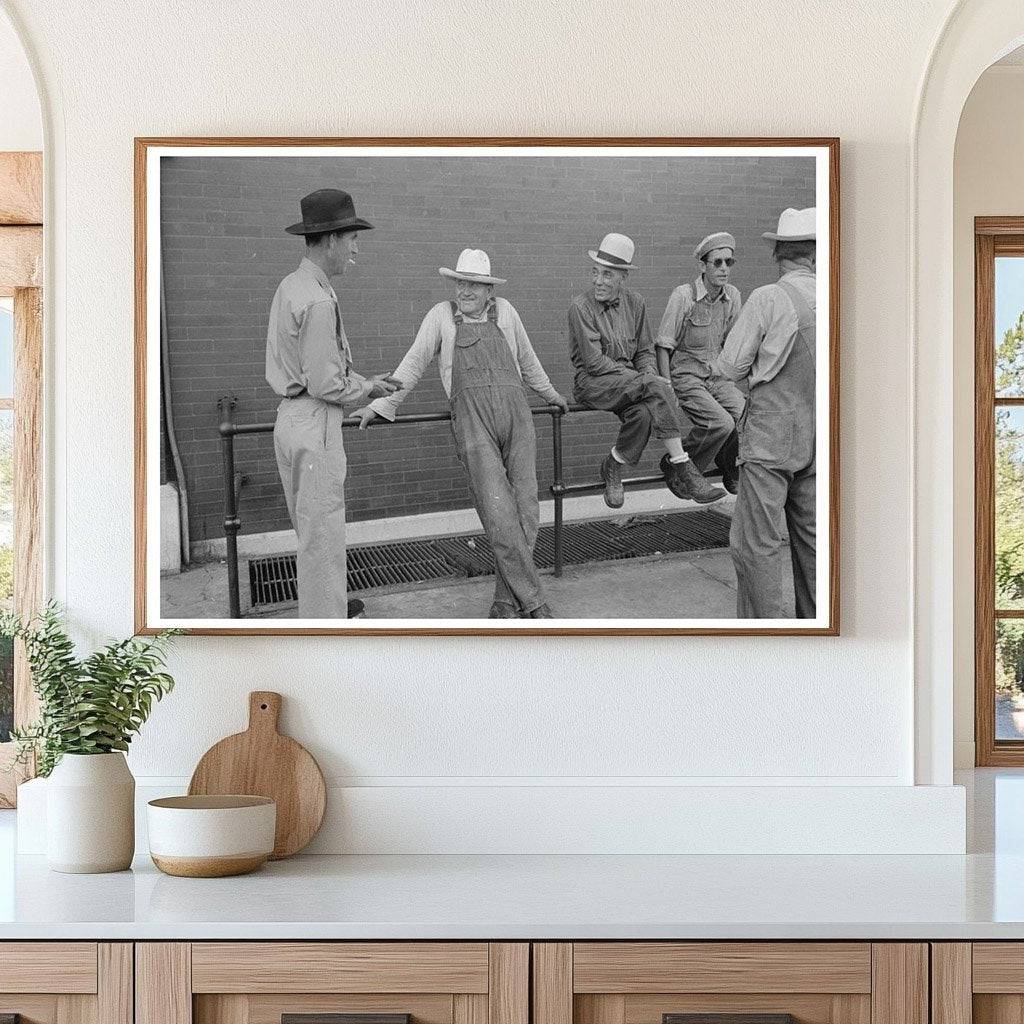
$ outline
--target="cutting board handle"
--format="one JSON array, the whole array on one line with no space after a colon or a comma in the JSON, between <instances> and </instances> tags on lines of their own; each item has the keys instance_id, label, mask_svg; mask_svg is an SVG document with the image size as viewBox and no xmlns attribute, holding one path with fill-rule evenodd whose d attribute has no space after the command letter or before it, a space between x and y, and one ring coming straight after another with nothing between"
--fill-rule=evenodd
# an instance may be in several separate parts
<instances>
[{"instance_id":1,"label":"cutting board handle","mask_svg":"<svg viewBox=\"0 0 1024 1024\"><path fill-rule=\"evenodd\" d=\"M248 731L253 732L277 732L280 712L282 704L282 698L279 693L268 691L252 691L249 696L249 720Z\"/></svg>"}]
</instances>

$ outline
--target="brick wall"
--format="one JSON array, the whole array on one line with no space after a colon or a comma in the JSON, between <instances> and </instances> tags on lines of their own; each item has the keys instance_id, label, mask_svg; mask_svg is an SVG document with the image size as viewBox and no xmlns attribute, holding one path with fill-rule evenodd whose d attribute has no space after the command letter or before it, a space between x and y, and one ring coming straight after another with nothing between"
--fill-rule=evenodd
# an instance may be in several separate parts
<instances>
[{"instance_id":1,"label":"brick wall","mask_svg":"<svg viewBox=\"0 0 1024 1024\"><path fill-rule=\"evenodd\" d=\"M335 282L358 370L367 373L392 369L399 363L428 307L449 295L438 266L453 266L462 247L484 248L496 274L510 279L499 291L518 308L539 357L557 389L572 395L566 323L567 301L587 285L590 263L585 254L607 231L623 231L636 241L638 269L628 282L645 296L655 331L672 288L695 275L692 245L711 230L730 230L739 242L733 281L743 294L775 277L769 246L759 235L774 226L781 208L815 204L813 158L729 157L719 158L603 157L452 158L248 157L164 158L162 164L162 239L175 425L189 489L192 538L221 537L223 515L217 401L224 394L235 395L238 422L271 421L278 401L263 378L268 310L277 284L300 261L302 242L282 229L299 219L298 198L320 187L341 187L354 194L358 214L377 226L360 237L360 260ZM465 507L472 504L447 422L346 432L348 517L352 521ZM288 520L268 434L237 439L237 470L245 475L239 507L245 533L287 528ZM564 428L566 481L596 479L597 464L614 439L618 423L610 414L571 416ZM444 410L447 402L433 367L401 409L406 413ZM551 479L550 420L540 416L538 426L538 474L542 497ZM662 452L653 446L640 471L651 472Z\"/></svg>"}]
</instances>

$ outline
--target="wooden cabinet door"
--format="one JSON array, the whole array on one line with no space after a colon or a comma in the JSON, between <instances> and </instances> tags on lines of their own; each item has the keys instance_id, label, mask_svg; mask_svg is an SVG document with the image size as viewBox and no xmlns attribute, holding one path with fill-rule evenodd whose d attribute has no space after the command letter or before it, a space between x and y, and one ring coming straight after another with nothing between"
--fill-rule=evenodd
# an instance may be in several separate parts
<instances>
[{"instance_id":1,"label":"wooden cabinet door","mask_svg":"<svg viewBox=\"0 0 1024 1024\"><path fill-rule=\"evenodd\" d=\"M280 1024L286 1015L290 1024L313 1024L317 1016L347 1014L352 1024L372 1024L374 1015L408 1015L409 1024L529 1024L529 947L526 943L418 942L375 943L313 942L206 942L202 943L139 943L136 948L136 1024Z\"/></svg>"},{"instance_id":2,"label":"wooden cabinet door","mask_svg":"<svg viewBox=\"0 0 1024 1024\"><path fill-rule=\"evenodd\" d=\"M928 1024L928 953L926 944L738 942L604 942L600 943L538 943L533 948L533 1024L673 1024L674 1015L716 1015L717 1024L778 1024L789 1014L797 1024ZM680 1024L698 1024L697 1018L683 1017Z\"/></svg>"},{"instance_id":3,"label":"wooden cabinet door","mask_svg":"<svg viewBox=\"0 0 1024 1024\"><path fill-rule=\"evenodd\" d=\"M977 942L973 943L932 943L932 1024L1008 1024L1024 1020L1024 942Z\"/></svg>"},{"instance_id":4,"label":"wooden cabinet door","mask_svg":"<svg viewBox=\"0 0 1024 1024\"><path fill-rule=\"evenodd\" d=\"M62 942L0 942L0 1017L10 1015L24 1024L132 1024L133 951L130 943Z\"/></svg>"}]
</instances>

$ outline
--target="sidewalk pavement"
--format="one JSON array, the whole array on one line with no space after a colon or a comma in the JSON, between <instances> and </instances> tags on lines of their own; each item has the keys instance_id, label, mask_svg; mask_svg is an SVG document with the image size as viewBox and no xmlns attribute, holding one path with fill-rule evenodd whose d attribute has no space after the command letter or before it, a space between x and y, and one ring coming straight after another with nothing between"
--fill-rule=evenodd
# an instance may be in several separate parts
<instances>
[{"instance_id":1,"label":"sidewalk pavement","mask_svg":"<svg viewBox=\"0 0 1024 1024\"><path fill-rule=\"evenodd\" d=\"M567 566L558 580L549 571L541 574L551 608L556 617L591 619L612 618L735 618L736 602L735 576L728 548ZM464 580L451 580L399 592L361 591L349 595L365 601L367 618L379 619L444 618L459 619L486 617L493 595L493 575ZM162 616L171 619L227 617L227 569L225 563L208 563L161 580ZM261 618L297 618L297 609L293 606L277 608Z\"/></svg>"}]
</instances>

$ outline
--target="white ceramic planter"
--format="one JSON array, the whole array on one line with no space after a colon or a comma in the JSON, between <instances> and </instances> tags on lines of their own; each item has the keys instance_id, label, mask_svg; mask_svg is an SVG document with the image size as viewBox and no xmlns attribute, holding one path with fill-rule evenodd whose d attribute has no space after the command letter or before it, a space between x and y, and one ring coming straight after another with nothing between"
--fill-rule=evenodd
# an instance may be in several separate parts
<instances>
[{"instance_id":1,"label":"white ceramic planter","mask_svg":"<svg viewBox=\"0 0 1024 1024\"><path fill-rule=\"evenodd\" d=\"M65 754L47 780L47 862L51 870L70 873L98 873L125 870L130 866L134 853L134 803L135 781L121 752L90 755Z\"/></svg>"}]
</instances>

